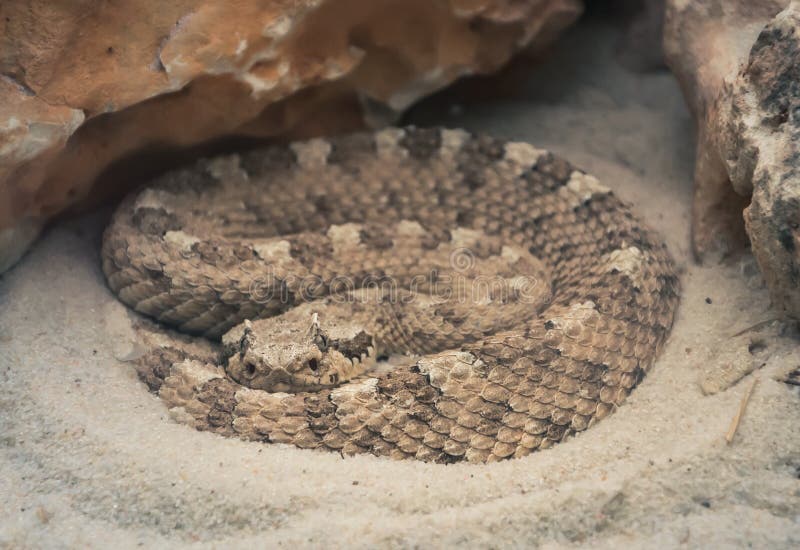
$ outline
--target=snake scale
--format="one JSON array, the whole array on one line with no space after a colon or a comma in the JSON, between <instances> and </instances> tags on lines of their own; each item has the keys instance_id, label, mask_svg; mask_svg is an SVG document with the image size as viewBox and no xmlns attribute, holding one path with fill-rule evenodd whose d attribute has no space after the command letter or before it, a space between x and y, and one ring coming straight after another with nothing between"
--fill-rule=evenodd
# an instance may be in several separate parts
<instances>
[{"instance_id":1,"label":"snake scale","mask_svg":"<svg viewBox=\"0 0 800 550\"><path fill-rule=\"evenodd\" d=\"M619 406L652 365L670 330L678 301L679 283L665 244L643 225L610 189L555 155L528 145L452 129L407 127L299 142L201 160L193 166L168 173L123 200L105 233L101 260L110 288L125 304L160 323L141 318L137 325L147 348L136 361L140 376L167 405L173 418L199 429L243 439L436 462L487 462L530 454L584 430ZM388 369L375 359L392 352L420 355ZM467 296L483 277L499 283Z\"/></svg>"}]
</instances>

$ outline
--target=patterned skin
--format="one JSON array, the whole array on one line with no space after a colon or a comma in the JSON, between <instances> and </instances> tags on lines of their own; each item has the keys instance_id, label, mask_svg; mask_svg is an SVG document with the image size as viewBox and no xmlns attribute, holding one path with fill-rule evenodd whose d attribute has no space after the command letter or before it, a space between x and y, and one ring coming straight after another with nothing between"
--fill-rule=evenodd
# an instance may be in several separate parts
<instances>
[{"instance_id":1,"label":"patterned skin","mask_svg":"<svg viewBox=\"0 0 800 550\"><path fill-rule=\"evenodd\" d=\"M105 234L102 256L109 287L130 307L180 331L223 343L187 338L160 326L139 322L142 339L150 349L139 361L139 374L166 403L174 417L197 428L246 439L288 443L303 447L442 462L483 462L527 455L583 430L618 407L651 366L669 333L678 301L678 280L664 244L605 186L558 157L525 144L472 135L460 130L396 128L376 132L302 142L202 161L190 168L168 174L122 202ZM367 370L376 355L389 352L423 353L423 357L384 373ZM465 301L452 292L459 280L471 289L484 276L492 276L509 292L489 291ZM374 282L392 281L390 300L384 287L374 289Z\"/></svg>"}]
</instances>

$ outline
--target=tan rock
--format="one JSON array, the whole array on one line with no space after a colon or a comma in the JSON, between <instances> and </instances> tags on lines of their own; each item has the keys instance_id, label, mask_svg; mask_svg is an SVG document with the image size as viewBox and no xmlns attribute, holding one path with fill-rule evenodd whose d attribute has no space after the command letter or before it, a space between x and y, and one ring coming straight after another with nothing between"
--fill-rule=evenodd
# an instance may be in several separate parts
<instances>
[{"instance_id":1,"label":"tan rock","mask_svg":"<svg viewBox=\"0 0 800 550\"><path fill-rule=\"evenodd\" d=\"M88 197L95 201L112 192L117 194L181 157L175 153L199 152L193 148L233 136L251 138L292 138L387 124L415 101L464 75L494 71L521 48L534 48L551 39L578 16L582 8L581 0L249 0L233 3L220 0L155 2L142 0L114 4L95 0L57 3L41 0L6 0L0 3L0 272L14 262L47 219Z\"/></svg>"},{"instance_id":2,"label":"tan rock","mask_svg":"<svg viewBox=\"0 0 800 550\"><path fill-rule=\"evenodd\" d=\"M719 149L734 188L740 194L752 193L750 205L745 209L744 218L754 254L769 287L774 305L791 316L800 318L800 3L795 2L774 18L760 34L751 51L747 62L731 86L724 90L719 103Z\"/></svg>"},{"instance_id":3,"label":"tan rock","mask_svg":"<svg viewBox=\"0 0 800 550\"><path fill-rule=\"evenodd\" d=\"M703 0L699 1L667 0L664 46L667 63L677 76L697 123L697 143L692 235L694 251L699 259L725 255L743 246L748 239L772 294L774 304L790 316L800 316L800 177L798 171L800 129L800 51L798 41L800 3L783 0Z\"/></svg>"}]
</instances>

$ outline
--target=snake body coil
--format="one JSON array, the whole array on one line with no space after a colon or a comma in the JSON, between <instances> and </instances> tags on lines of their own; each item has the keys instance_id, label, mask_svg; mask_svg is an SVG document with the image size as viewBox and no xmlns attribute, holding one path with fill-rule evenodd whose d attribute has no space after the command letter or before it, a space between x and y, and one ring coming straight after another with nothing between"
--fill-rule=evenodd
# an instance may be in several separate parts
<instances>
[{"instance_id":1,"label":"snake body coil","mask_svg":"<svg viewBox=\"0 0 800 550\"><path fill-rule=\"evenodd\" d=\"M203 335L209 339L191 338L142 322L142 337L151 349L139 361L139 374L166 403L175 419L225 435L314 448L443 462L482 462L527 455L583 430L616 409L649 369L668 335L678 301L678 281L666 248L609 189L557 156L525 144L472 135L460 130L397 128L304 142L201 161L194 167L169 173L122 203L105 234L101 257L110 288L130 307L186 334ZM399 290L413 287L419 273L434 274L425 282L429 288L449 270L473 284L482 274L495 273L514 290L500 299L493 290L466 306L454 298L422 297L412 306L394 304L383 290L370 294L362 288L372 281L393 281ZM426 353L411 364L375 375L360 368L379 350ZM346 280L345 295L367 297L354 305L330 299ZM516 270L537 287L535 298L525 301Z\"/></svg>"}]
</instances>

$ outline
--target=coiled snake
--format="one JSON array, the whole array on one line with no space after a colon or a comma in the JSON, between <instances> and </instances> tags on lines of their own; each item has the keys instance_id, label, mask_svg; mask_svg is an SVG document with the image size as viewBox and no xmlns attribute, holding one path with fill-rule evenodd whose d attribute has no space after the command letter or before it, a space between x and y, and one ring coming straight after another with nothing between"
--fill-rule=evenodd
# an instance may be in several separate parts
<instances>
[{"instance_id":1,"label":"coiled snake","mask_svg":"<svg viewBox=\"0 0 800 550\"><path fill-rule=\"evenodd\" d=\"M139 375L166 403L175 419L225 435L314 448L441 462L482 462L527 455L583 430L616 409L649 369L668 335L678 301L678 280L666 248L606 186L556 156L528 145L446 129L391 128L382 131L301 142L199 161L194 167L168 173L122 202L106 232L101 252L109 287L130 307L162 323L139 322L148 351L138 358ZM374 358L391 353L423 354L392 369L375 369ZM162 326L205 338L182 336Z\"/></svg>"}]
</instances>

